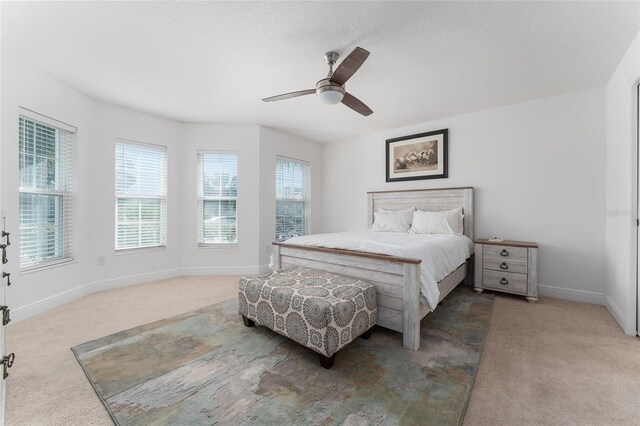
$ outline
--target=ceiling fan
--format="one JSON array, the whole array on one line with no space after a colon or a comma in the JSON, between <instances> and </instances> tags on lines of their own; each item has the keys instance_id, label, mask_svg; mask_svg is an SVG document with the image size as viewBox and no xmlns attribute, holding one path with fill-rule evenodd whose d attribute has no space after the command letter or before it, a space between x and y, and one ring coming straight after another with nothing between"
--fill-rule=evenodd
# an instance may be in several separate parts
<instances>
[{"instance_id":1,"label":"ceiling fan","mask_svg":"<svg viewBox=\"0 0 640 426\"><path fill-rule=\"evenodd\" d=\"M349 93L345 91L344 85L355 73L362 65L371 52L357 46L337 67L334 72L333 67L339 57L338 53L332 51L325 54L324 57L329 67L329 71L326 78L319 80L316 84L316 88L292 92L261 99L265 102L272 102L302 96L313 94L317 94L321 101L327 104L336 104L341 102L350 108L364 116L372 115L373 111L361 101Z\"/></svg>"}]
</instances>

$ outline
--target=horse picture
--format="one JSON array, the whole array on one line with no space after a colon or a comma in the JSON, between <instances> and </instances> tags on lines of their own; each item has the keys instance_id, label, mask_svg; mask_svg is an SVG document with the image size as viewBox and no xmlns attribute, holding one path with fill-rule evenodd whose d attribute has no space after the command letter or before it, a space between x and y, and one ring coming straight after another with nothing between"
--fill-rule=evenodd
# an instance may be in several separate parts
<instances>
[{"instance_id":1,"label":"horse picture","mask_svg":"<svg viewBox=\"0 0 640 426\"><path fill-rule=\"evenodd\" d=\"M394 147L394 172L401 173L408 171L416 171L437 170L438 164L438 154L437 139L417 144Z\"/></svg>"}]
</instances>

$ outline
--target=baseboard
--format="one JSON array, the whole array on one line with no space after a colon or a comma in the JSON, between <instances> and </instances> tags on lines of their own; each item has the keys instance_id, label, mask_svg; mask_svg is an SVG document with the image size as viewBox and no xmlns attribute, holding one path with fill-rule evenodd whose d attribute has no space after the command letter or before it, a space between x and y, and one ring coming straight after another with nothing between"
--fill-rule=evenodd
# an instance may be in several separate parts
<instances>
[{"instance_id":1,"label":"baseboard","mask_svg":"<svg viewBox=\"0 0 640 426\"><path fill-rule=\"evenodd\" d=\"M258 266L245 266L223 267L187 267L181 269L181 276L198 276L221 275L238 275L242 276L249 275L261 275L270 271L268 265L262 265Z\"/></svg>"},{"instance_id":2,"label":"baseboard","mask_svg":"<svg viewBox=\"0 0 640 426\"><path fill-rule=\"evenodd\" d=\"M95 282L83 285L29 304L17 308L11 309L11 317L12 323L16 323L20 321L59 306L70 302L79 298L97 292L147 282L173 278L181 275L181 269L172 269L169 270L133 275Z\"/></svg>"},{"instance_id":3,"label":"baseboard","mask_svg":"<svg viewBox=\"0 0 640 426\"><path fill-rule=\"evenodd\" d=\"M543 285L539 285L538 290L540 295L573 301L582 303L586 303L600 305L606 305L605 294L588 291Z\"/></svg>"},{"instance_id":4,"label":"baseboard","mask_svg":"<svg viewBox=\"0 0 640 426\"><path fill-rule=\"evenodd\" d=\"M606 308L611 315L621 328L625 332L625 324L624 317L621 310L619 308L613 301L609 296L606 296Z\"/></svg>"},{"instance_id":5,"label":"baseboard","mask_svg":"<svg viewBox=\"0 0 640 426\"><path fill-rule=\"evenodd\" d=\"M89 283L46 298L11 310L11 318L13 324L20 321L51 309L65 304L84 296L98 292L138 284L183 276L229 275L260 275L270 272L268 265L258 266L218 267L201 267L179 268L121 277Z\"/></svg>"}]
</instances>

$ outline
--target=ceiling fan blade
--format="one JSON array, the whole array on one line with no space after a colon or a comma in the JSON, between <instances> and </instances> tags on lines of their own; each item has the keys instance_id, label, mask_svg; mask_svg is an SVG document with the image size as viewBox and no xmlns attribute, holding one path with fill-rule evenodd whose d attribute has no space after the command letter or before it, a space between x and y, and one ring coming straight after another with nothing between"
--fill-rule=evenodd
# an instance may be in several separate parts
<instances>
[{"instance_id":1,"label":"ceiling fan blade","mask_svg":"<svg viewBox=\"0 0 640 426\"><path fill-rule=\"evenodd\" d=\"M316 93L316 89L306 89L308 90L304 90L287 93L261 99L265 102L269 102L282 100L296 97L308 95Z\"/></svg>"},{"instance_id":2,"label":"ceiling fan blade","mask_svg":"<svg viewBox=\"0 0 640 426\"><path fill-rule=\"evenodd\" d=\"M370 108L361 101L349 93L345 93L343 98L341 102L350 108L364 116L369 116L374 112Z\"/></svg>"},{"instance_id":3,"label":"ceiling fan blade","mask_svg":"<svg viewBox=\"0 0 640 426\"><path fill-rule=\"evenodd\" d=\"M330 81L343 86L355 73L361 66L370 54L370 52L360 47L356 47L338 66L331 76Z\"/></svg>"}]
</instances>

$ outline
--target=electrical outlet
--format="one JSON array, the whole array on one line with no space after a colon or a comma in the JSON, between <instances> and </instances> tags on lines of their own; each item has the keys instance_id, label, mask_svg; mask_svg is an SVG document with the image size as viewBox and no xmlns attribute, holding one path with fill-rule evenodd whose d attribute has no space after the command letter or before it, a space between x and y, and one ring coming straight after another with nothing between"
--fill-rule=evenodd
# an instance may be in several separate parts
<instances>
[{"instance_id":1,"label":"electrical outlet","mask_svg":"<svg viewBox=\"0 0 640 426\"><path fill-rule=\"evenodd\" d=\"M97 257L97 265L100 266L105 266L106 264L106 260L105 256L101 256Z\"/></svg>"}]
</instances>

